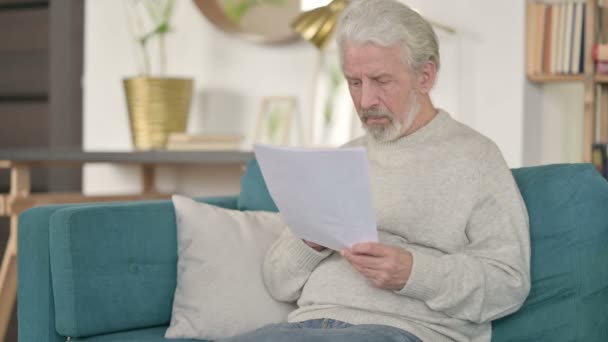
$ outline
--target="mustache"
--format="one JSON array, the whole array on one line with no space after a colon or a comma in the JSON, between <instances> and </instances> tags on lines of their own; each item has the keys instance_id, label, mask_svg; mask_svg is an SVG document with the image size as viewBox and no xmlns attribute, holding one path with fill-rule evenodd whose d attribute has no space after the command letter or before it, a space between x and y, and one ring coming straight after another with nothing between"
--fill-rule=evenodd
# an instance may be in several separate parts
<instances>
[{"instance_id":1,"label":"mustache","mask_svg":"<svg viewBox=\"0 0 608 342\"><path fill-rule=\"evenodd\" d=\"M384 118L388 119L391 124L394 121L393 114L388 111L377 108L366 108L361 110L360 116L363 121L364 121L371 117L374 118Z\"/></svg>"}]
</instances>

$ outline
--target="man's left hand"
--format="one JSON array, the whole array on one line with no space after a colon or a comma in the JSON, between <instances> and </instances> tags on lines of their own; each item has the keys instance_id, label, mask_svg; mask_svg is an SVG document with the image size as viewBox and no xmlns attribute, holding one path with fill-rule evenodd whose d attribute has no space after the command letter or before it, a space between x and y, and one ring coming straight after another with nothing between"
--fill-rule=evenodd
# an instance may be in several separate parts
<instances>
[{"instance_id":1,"label":"man's left hand","mask_svg":"<svg viewBox=\"0 0 608 342\"><path fill-rule=\"evenodd\" d=\"M412 254L407 251L379 243L362 243L354 245L351 249L343 249L340 253L348 262L364 276L372 282L376 287L388 290L401 290L405 285L410 276L412 265Z\"/></svg>"}]
</instances>

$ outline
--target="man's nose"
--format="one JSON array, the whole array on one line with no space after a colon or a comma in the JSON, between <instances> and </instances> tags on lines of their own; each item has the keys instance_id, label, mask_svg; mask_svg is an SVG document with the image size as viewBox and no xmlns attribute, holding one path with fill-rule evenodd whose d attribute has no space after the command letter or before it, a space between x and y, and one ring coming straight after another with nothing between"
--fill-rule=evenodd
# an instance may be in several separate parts
<instances>
[{"instance_id":1,"label":"man's nose","mask_svg":"<svg viewBox=\"0 0 608 342\"><path fill-rule=\"evenodd\" d=\"M361 91L361 108L371 108L377 106L379 103L377 92L374 86L368 82L363 81Z\"/></svg>"}]
</instances>

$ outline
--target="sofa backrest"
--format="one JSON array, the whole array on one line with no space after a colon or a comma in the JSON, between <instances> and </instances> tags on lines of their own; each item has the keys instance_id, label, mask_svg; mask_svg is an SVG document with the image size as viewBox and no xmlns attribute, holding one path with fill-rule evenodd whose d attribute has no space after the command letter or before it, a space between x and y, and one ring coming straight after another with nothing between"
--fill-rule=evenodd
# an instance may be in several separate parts
<instances>
[{"instance_id":1,"label":"sofa backrest","mask_svg":"<svg viewBox=\"0 0 608 342\"><path fill-rule=\"evenodd\" d=\"M591 164L574 164L570 165L554 165L516 169L513 173L529 212L531 240L531 292L522 308L514 314L493 322L493 341L578 341L593 342L608 341L608 257L608 183Z\"/></svg>"},{"instance_id":2,"label":"sofa backrest","mask_svg":"<svg viewBox=\"0 0 608 342\"><path fill-rule=\"evenodd\" d=\"M54 312L57 332L64 336L78 337L165 324L169 322L174 289L177 258L174 211L170 201L152 203L106 204L64 207L52 213L47 235L40 235L39 246L30 245L36 236L20 233L19 310L20 322L33 322L31 317L51 317L36 321L26 329L35 330L52 321ZM535 340L574 341L602 341L608 333L608 238L608 184L590 164L574 164L515 169L513 173L529 210L532 247L532 287L530 295L520 311L493 323L493 342ZM277 211L258 170L253 160L244 176L238 204L234 198L214 201L222 207ZM46 299L41 308L31 303L22 311L22 306L36 293L48 293L49 287L43 272L23 271L45 262L44 256L50 256L52 285L54 301ZM38 208L26 213L27 222L37 229L42 224L34 218L45 208ZM35 255L21 254L25 249L42 251ZM49 336L45 329L38 336ZM25 341L49 340L34 338Z\"/></svg>"}]
</instances>

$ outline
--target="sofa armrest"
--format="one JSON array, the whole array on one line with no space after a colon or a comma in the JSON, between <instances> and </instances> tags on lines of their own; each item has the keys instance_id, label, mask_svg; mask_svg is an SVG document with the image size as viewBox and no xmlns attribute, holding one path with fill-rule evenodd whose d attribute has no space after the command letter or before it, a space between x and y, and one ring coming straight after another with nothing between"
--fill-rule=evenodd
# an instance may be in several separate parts
<instances>
[{"instance_id":1,"label":"sofa armrest","mask_svg":"<svg viewBox=\"0 0 608 342\"><path fill-rule=\"evenodd\" d=\"M175 282L176 258L175 215L170 201L139 201L135 202L103 203L38 207L25 211L20 217L18 258L19 290L18 306L20 341L65 341L64 336L85 336L114 331L165 324L169 322ZM200 198L196 200L231 209L236 209L237 197Z\"/></svg>"},{"instance_id":2,"label":"sofa armrest","mask_svg":"<svg viewBox=\"0 0 608 342\"><path fill-rule=\"evenodd\" d=\"M66 341L55 331L55 321L54 306L51 283L49 252L49 225L50 217L57 211L67 207L66 205L54 205L34 208L26 211L20 215L18 232L18 335L21 342L36 342L40 341L59 342Z\"/></svg>"}]
</instances>

